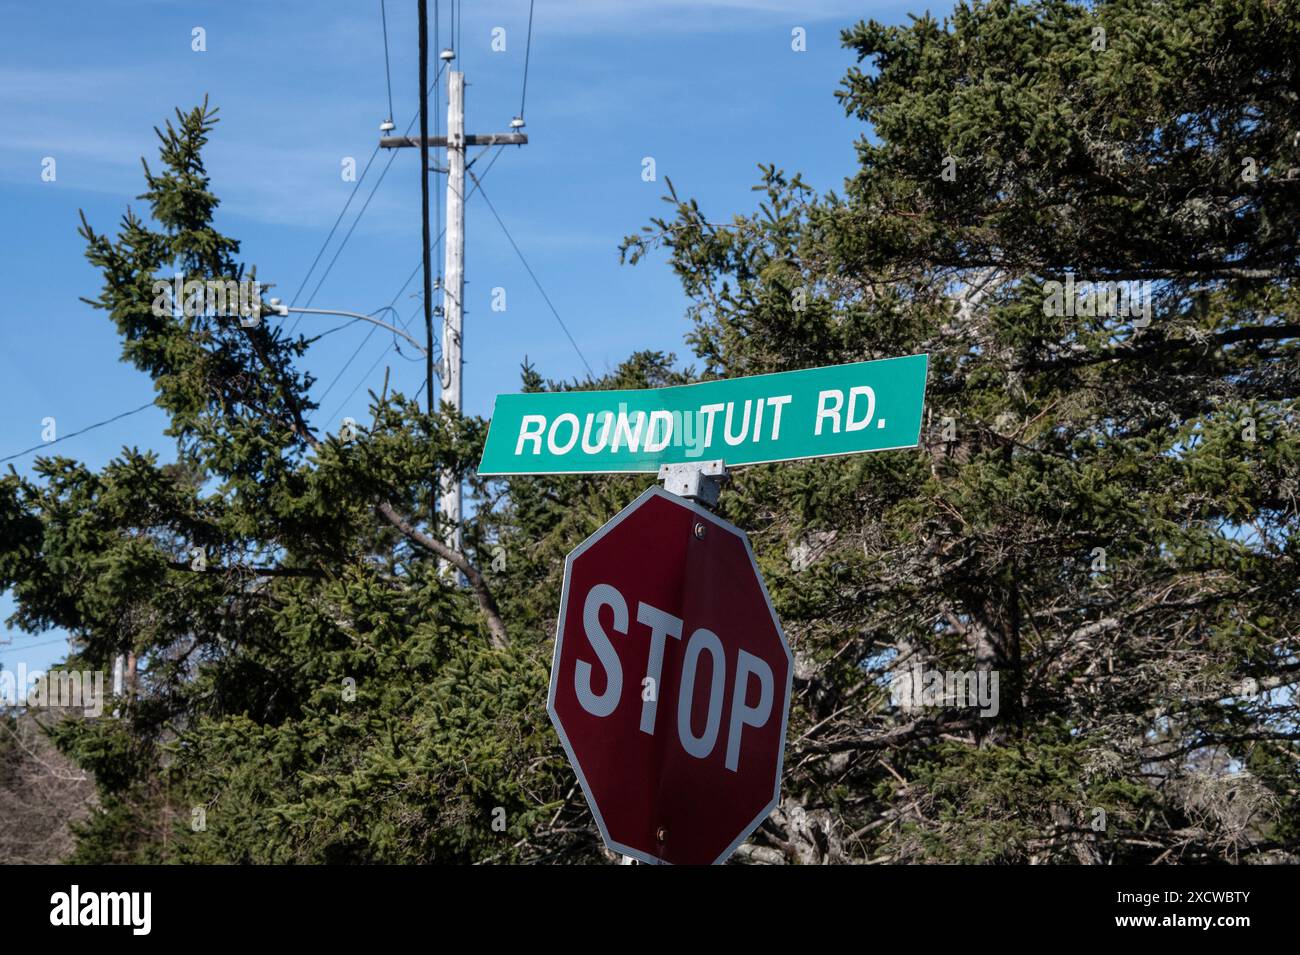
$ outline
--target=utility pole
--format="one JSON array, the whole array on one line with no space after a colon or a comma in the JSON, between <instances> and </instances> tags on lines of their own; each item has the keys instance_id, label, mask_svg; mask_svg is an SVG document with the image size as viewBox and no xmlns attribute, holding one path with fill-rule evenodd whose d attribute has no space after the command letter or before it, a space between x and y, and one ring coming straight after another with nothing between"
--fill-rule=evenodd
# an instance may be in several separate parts
<instances>
[{"instance_id":1,"label":"utility pole","mask_svg":"<svg viewBox=\"0 0 1300 955\"><path fill-rule=\"evenodd\" d=\"M426 171L428 147L445 147L447 151L447 217L443 316L442 400L458 412L462 409L463 389L463 357L464 217L466 146L523 145L528 143L528 135L521 132L485 134L466 134L464 130L464 72L451 70L448 75L447 135L430 137L423 125L420 137L396 136L380 138L380 145L385 148L420 147ZM448 547L459 552L461 547L462 490L460 480L448 474L441 477L439 510L445 522L443 538ZM456 55L450 49L439 54L449 65ZM425 255L428 256L427 205L425 201ZM517 130L523 122L517 118L511 125ZM426 293L426 317L432 303Z\"/></svg>"},{"instance_id":2,"label":"utility pole","mask_svg":"<svg viewBox=\"0 0 1300 955\"><path fill-rule=\"evenodd\" d=\"M427 413L432 416L434 409L432 296L429 206L428 85L427 0L418 0L418 42L419 102L421 177L423 304L426 331Z\"/></svg>"},{"instance_id":3,"label":"utility pole","mask_svg":"<svg viewBox=\"0 0 1300 955\"><path fill-rule=\"evenodd\" d=\"M445 371L442 396L444 401L459 413L463 403L462 366L464 263L464 197L465 167L464 104L464 74L460 71L450 71L448 80L446 234L444 303L443 356ZM445 543L458 554L461 548L462 487L458 476L446 473L441 476L441 493L440 511L446 522Z\"/></svg>"}]
</instances>

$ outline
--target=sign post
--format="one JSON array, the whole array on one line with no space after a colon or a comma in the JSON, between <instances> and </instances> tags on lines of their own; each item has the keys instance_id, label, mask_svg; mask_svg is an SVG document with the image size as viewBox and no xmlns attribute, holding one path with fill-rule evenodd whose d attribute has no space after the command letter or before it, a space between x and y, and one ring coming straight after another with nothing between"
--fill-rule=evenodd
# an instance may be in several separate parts
<instances>
[{"instance_id":1,"label":"sign post","mask_svg":"<svg viewBox=\"0 0 1300 955\"><path fill-rule=\"evenodd\" d=\"M498 396L479 472L484 475L626 472L657 473L665 488L650 487L567 556L547 707L606 845L629 862L722 863L778 804L794 662L745 533L712 513L729 467L917 446L919 442L928 356L915 356L655 389L534 393Z\"/></svg>"},{"instance_id":2,"label":"sign post","mask_svg":"<svg viewBox=\"0 0 1300 955\"><path fill-rule=\"evenodd\" d=\"M718 504L721 484L730 477L721 460L697 463L677 464L665 464L660 467L658 477L666 490L678 496L712 509Z\"/></svg>"}]
</instances>

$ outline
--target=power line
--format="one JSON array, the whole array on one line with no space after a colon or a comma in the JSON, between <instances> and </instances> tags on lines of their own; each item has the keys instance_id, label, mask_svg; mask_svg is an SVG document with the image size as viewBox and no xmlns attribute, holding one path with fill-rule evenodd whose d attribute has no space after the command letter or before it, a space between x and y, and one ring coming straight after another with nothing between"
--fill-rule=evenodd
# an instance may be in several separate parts
<instances>
[{"instance_id":1,"label":"power line","mask_svg":"<svg viewBox=\"0 0 1300 955\"><path fill-rule=\"evenodd\" d=\"M391 122L393 115L392 88L391 87L391 72L389 58L389 51L386 19L385 0L381 0L381 18L383 29L383 35L385 59L385 67L388 97L388 120Z\"/></svg>"},{"instance_id":2,"label":"power line","mask_svg":"<svg viewBox=\"0 0 1300 955\"><path fill-rule=\"evenodd\" d=\"M393 306L415 277L422 269L422 258L416 264L406 279L390 301L389 307ZM504 151L504 147L498 146L495 154L484 170L481 178L486 178L492 167ZM435 248L439 247L445 237L445 226L434 240ZM485 147L469 164L467 168L471 168L491 147ZM469 196L473 195L478 188L477 184L470 192ZM439 279L441 279L441 268L439 268ZM436 196L440 191L435 191Z\"/></svg>"},{"instance_id":3,"label":"power line","mask_svg":"<svg viewBox=\"0 0 1300 955\"><path fill-rule=\"evenodd\" d=\"M525 61L519 118L523 120L526 96L528 73L530 57L534 4L534 0L530 0L530 5L526 46Z\"/></svg>"},{"instance_id":4,"label":"power line","mask_svg":"<svg viewBox=\"0 0 1300 955\"><path fill-rule=\"evenodd\" d=\"M0 459L0 463L4 463L49 446L86 433L121 419L141 412L155 405L153 401L137 408L126 411L77 431L12 454ZM326 238L293 298L290 302L295 303L301 293L338 227L364 179L374 159L378 154L380 147L376 146L361 175L358 179L349 197ZM381 177L354 221L338 250L320 280L324 281L351 233L355 228L383 177ZM288 331L291 336L301 319L300 314ZM320 286L319 282L312 294L313 299ZM411 123L406 130L409 133ZM388 162L391 167L392 160Z\"/></svg>"},{"instance_id":5,"label":"power line","mask_svg":"<svg viewBox=\"0 0 1300 955\"><path fill-rule=\"evenodd\" d=\"M290 302L290 307L296 305L302 292L314 271L357 193L381 147L377 144L374 150L337 218ZM381 0L381 20L383 32L386 77L388 93L388 119L390 124L393 116L393 108L391 86L391 72L389 66L389 55L385 3ZM292 336L301 320L301 316L297 317L288 331L288 335Z\"/></svg>"},{"instance_id":6,"label":"power line","mask_svg":"<svg viewBox=\"0 0 1300 955\"><path fill-rule=\"evenodd\" d=\"M377 145L361 176L357 181L349 197L298 290L290 303L291 307L296 304L298 298L328 245L363 181L381 146ZM347 242L360 220L393 161L393 156L389 161L367 199L321 277L308 300L309 306L338 259ZM418 117L418 110L404 129L404 134L408 136ZM301 315L295 319L287 334L292 337L301 319ZM432 84L436 89L442 70L441 66Z\"/></svg>"},{"instance_id":7,"label":"power line","mask_svg":"<svg viewBox=\"0 0 1300 955\"><path fill-rule=\"evenodd\" d=\"M306 307L310 307L316 296L342 252L360 221L394 161L396 152L390 158L373 187L365 202L359 211L341 242L306 303Z\"/></svg>"},{"instance_id":8,"label":"power line","mask_svg":"<svg viewBox=\"0 0 1300 955\"><path fill-rule=\"evenodd\" d=\"M315 336L311 339L309 339L309 343L313 343L325 337L350 326L354 323L353 320L347 320L320 334Z\"/></svg>"},{"instance_id":9,"label":"power line","mask_svg":"<svg viewBox=\"0 0 1300 955\"><path fill-rule=\"evenodd\" d=\"M309 307L318 292L361 219L395 159L398 153L394 152L381 173L379 179L375 184L365 203L358 213L308 300L307 304ZM409 135L411 129L419 117L418 110L405 129L404 135ZM432 84L432 89L436 88L443 69L441 66Z\"/></svg>"},{"instance_id":10,"label":"power line","mask_svg":"<svg viewBox=\"0 0 1300 955\"><path fill-rule=\"evenodd\" d=\"M471 170L470 175L477 185L494 217L505 234L515 252L549 307L558 323L592 378L596 377L592 369L536 275L524 256L481 185L478 177L474 175Z\"/></svg>"},{"instance_id":11,"label":"power line","mask_svg":"<svg viewBox=\"0 0 1300 955\"><path fill-rule=\"evenodd\" d=\"M377 328L372 326L347 361L321 395L319 401L323 401L363 349ZM475 177L475 184L466 197L466 201L480 189L479 179L486 177L504 151L504 147L498 146L495 153L480 177ZM392 307L422 268L423 258L421 258L391 300L388 307ZM342 408L378 364L378 358L336 411ZM485 154L490 147L486 147L467 165L467 172ZM404 328L409 328L409 323L419 311L418 307L402 324ZM444 238L445 227L439 234L435 244ZM393 345L390 344L380 355L381 359ZM333 414L326 420L333 420Z\"/></svg>"},{"instance_id":12,"label":"power line","mask_svg":"<svg viewBox=\"0 0 1300 955\"><path fill-rule=\"evenodd\" d=\"M367 333L340 370L335 376L322 394L318 402L322 402L328 395L344 374L372 336L375 330L376 326L371 326Z\"/></svg>"},{"instance_id":13,"label":"power line","mask_svg":"<svg viewBox=\"0 0 1300 955\"><path fill-rule=\"evenodd\" d=\"M336 220L294 295L290 301L290 306L296 305L298 299L310 278L348 209L365 178L367 173L379 151L380 147L377 145L362 172ZM297 321L294 326L289 330L290 335L296 327Z\"/></svg>"},{"instance_id":14,"label":"power line","mask_svg":"<svg viewBox=\"0 0 1300 955\"><path fill-rule=\"evenodd\" d=\"M41 642L33 644L17 645L6 647L0 647L0 654L16 652L20 650L28 650L46 646L69 642L71 638L65 637L59 639Z\"/></svg>"},{"instance_id":15,"label":"power line","mask_svg":"<svg viewBox=\"0 0 1300 955\"><path fill-rule=\"evenodd\" d=\"M300 285L291 300L291 308L297 301L323 255L366 177L371 166L381 147L377 145L358 178L344 205L312 262ZM88 426L80 430L31 447L0 458L0 463L5 463L61 442L87 433L122 419L139 413L156 405L153 400L144 405L121 413ZM309 306L325 280L364 213L392 163L392 158L385 167L367 199L345 235L343 240L314 289L308 301ZM389 55L386 22L386 14L384 0L381 0L381 17L384 38L386 75L388 90L389 116L391 120L392 112L391 75L389 65ZM431 92L435 93L445 64L439 66L439 70L433 81ZM349 323L344 323L316 337L318 340L344 327ZM408 135L418 116L418 111L408 124L405 131ZM300 314L288 331L291 336L301 320ZM394 302L409 283L410 277L394 298ZM340 373L340 376L352 361L351 357ZM370 338L368 333L362 345ZM435 37L437 29L437 23L435 19ZM438 241L443 237L440 233ZM387 349L380 355L387 353ZM357 357L355 351L353 357ZM373 326L371 332L375 331ZM334 387L332 382L330 388Z\"/></svg>"},{"instance_id":16,"label":"power line","mask_svg":"<svg viewBox=\"0 0 1300 955\"><path fill-rule=\"evenodd\" d=\"M379 364L387 355L393 346L391 344L383 350L375 360L370 367L340 404L336 410L335 415L344 408L351 399L360 388L369 378ZM422 382L420 387L424 387L427 382ZM332 416L327 420L334 420Z\"/></svg>"},{"instance_id":17,"label":"power line","mask_svg":"<svg viewBox=\"0 0 1300 955\"><path fill-rule=\"evenodd\" d=\"M49 446L89 432L121 419L138 413L154 406L156 402L152 401L132 410L126 411L112 417L86 427L80 430L9 455L0 459L0 463L7 462Z\"/></svg>"}]
</instances>

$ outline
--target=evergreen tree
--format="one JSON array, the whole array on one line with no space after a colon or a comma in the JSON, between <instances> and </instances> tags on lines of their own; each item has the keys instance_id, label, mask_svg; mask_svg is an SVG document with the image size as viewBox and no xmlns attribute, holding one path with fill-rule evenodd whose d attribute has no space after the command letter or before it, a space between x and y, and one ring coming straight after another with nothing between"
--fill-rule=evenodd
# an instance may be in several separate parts
<instances>
[{"instance_id":1,"label":"evergreen tree","mask_svg":"<svg viewBox=\"0 0 1300 955\"><path fill-rule=\"evenodd\" d=\"M189 280L241 281L255 275L238 260L239 243L219 233L201 151L218 117L205 103L159 131L162 171L144 167L152 225L128 210L114 238L82 223L90 260L104 273L103 291L91 304L109 313L123 339L123 359L151 375L179 450L173 463L129 447L99 473L63 456L37 459L35 481L9 474L0 485L0 585L13 588L19 625L30 630L65 627L76 642L74 664L110 670L117 654L132 660L122 718L63 722L54 729L59 744L97 780L99 805L79 830L78 861L405 861L503 855L544 814L562 764L535 701L544 695L546 666L528 641L513 645L476 558L481 542L471 526L466 553L449 552L427 519L433 474L470 468L481 447L484 422L424 411L399 394L376 396L373 421L354 435L317 435L309 425L311 378L293 367L311 342L207 308L156 307L155 281L179 271ZM447 560L470 581L465 589L439 573L438 560Z\"/></svg>"},{"instance_id":2,"label":"evergreen tree","mask_svg":"<svg viewBox=\"0 0 1300 955\"><path fill-rule=\"evenodd\" d=\"M858 141L860 168L841 195L816 196L797 178L764 168L761 210L724 228L672 193L673 214L624 244L633 261L662 243L692 302L693 342L709 376L750 374L926 351L932 356L923 450L744 470L724 509L752 532L798 663L786 803L770 842L800 858L971 861L1204 861L1296 856L1299 530L1297 215L1300 210L1300 120L1295 95L1300 32L1297 4L1272 0L962 3L943 23L926 16L903 28L862 22L842 37L870 68L849 71L838 97L876 135ZM999 716L892 705L887 676L916 662L937 670L995 669L1001 675ZM1089 295L1061 295L1076 279Z\"/></svg>"}]
</instances>

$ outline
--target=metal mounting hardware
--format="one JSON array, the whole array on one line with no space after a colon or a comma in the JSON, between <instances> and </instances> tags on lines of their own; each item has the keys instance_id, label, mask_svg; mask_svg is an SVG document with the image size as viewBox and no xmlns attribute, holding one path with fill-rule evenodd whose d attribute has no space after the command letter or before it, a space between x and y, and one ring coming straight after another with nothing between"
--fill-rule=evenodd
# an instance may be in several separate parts
<instances>
[{"instance_id":1,"label":"metal mounting hardware","mask_svg":"<svg viewBox=\"0 0 1300 955\"><path fill-rule=\"evenodd\" d=\"M721 482L726 480L729 475L722 460L661 465L657 476L667 491L710 508L715 507L718 503Z\"/></svg>"}]
</instances>

